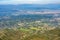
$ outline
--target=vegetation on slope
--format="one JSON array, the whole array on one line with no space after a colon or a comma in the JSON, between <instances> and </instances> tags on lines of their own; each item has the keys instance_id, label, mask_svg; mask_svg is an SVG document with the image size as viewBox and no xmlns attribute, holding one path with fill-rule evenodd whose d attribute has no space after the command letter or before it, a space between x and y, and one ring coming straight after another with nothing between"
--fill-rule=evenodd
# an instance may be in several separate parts
<instances>
[{"instance_id":1,"label":"vegetation on slope","mask_svg":"<svg viewBox=\"0 0 60 40\"><path fill-rule=\"evenodd\" d=\"M31 30L27 29L22 28L22 29L21 31L18 27L15 31L15 29L11 29L5 28L7 29L1 29L0 34L0 40L60 40L60 29L58 28L56 28L52 30L47 30L46 32L46 29L44 33L44 31L40 31L29 29ZM28 31L23 31L25 30L30 30ZM37 31L37 32L36 33L36 31Z\"/></svg>"}]
</instances>

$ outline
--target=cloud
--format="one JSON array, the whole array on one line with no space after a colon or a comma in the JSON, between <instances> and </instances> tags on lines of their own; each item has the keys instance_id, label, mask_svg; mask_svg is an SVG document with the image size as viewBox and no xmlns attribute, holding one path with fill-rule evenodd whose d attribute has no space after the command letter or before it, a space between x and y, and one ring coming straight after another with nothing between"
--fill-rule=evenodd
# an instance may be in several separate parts
<instances>
[{"instance_id":1,"label":"cloud","mask_svg":"<svg viewBox=\"0 0 60 40\"><path fill-rule=\"evenodd\" d=\"M0 0L0 4L43 4L54 3L60 3L60 0Z\"/></svg>"}]
</instances>

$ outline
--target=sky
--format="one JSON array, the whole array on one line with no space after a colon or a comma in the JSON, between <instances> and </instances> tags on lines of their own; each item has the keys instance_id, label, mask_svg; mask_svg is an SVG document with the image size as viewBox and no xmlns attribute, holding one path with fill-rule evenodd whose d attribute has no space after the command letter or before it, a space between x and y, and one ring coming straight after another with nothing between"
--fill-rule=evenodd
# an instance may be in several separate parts
<instances>
[{"instance_id":1,"label":"sky","mask_svg":"<svg viewBox=\"0 0 60 40\"><path fill-rule=\"evenodd\" d=\"M56 3L60 4L60 0L0 0L0 4L51 4Z\"/></svg>"}]
</instances>

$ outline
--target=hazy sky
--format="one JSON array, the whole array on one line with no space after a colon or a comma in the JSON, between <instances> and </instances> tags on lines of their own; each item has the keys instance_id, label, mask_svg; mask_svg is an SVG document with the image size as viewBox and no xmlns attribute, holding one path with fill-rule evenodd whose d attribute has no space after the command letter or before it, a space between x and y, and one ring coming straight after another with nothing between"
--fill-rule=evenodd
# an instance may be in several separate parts
<instances>
[{"instance_id":1,"label":"hazy sky","mask_svg":"<svg viewBox=\"0 0 60 40\"><path fill-rule=\"evenodd\" d=\"M60 3L60 0L0 0L0 4L45 4L56 3Z\"/></svg>"}]
</instances>

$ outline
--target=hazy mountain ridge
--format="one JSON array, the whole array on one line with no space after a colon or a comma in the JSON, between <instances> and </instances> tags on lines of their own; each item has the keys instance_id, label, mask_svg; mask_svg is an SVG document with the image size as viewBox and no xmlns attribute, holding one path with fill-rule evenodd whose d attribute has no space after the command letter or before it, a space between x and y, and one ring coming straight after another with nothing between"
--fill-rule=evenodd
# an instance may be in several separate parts
<instances>
[{"instance_id":1,"label":"hazy mountain ridge","mask_svg":"<svg viewBox=\"0 0 60 40\"><path fill-rule=\"evenodd\" d=\"M41 5L37 4L21 4L19 5L0 5L0 13L2 11L10 11L23 10L40 10L44 9L55 10L59 10L60 8L60 4L45 4ZM5 9L6 10L4 10L4 9Z\"/></svg>"}]
</instances>

